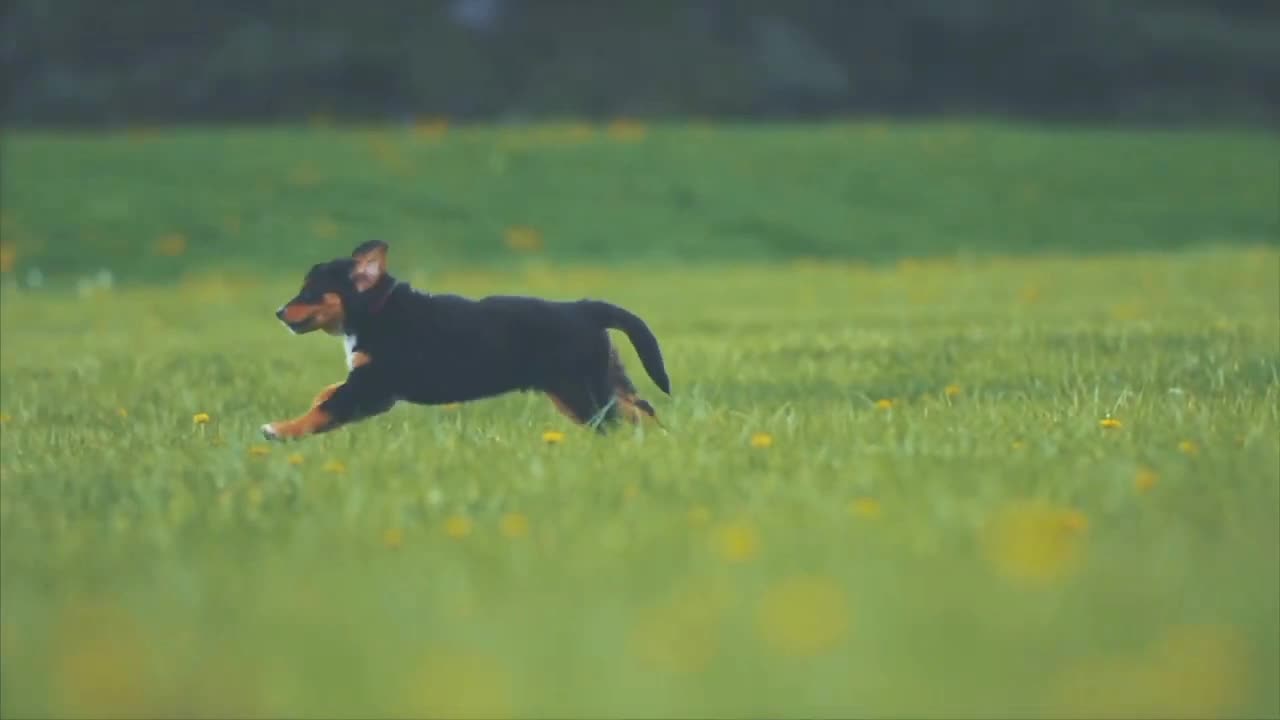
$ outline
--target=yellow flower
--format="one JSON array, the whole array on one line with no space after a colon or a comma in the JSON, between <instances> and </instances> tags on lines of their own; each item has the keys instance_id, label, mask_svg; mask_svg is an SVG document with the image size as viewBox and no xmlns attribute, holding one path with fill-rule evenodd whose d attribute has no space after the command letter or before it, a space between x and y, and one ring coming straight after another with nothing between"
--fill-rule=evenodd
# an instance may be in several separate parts
<instances>
[{"instance_id":1,"label":"yellow flower","mask_svg":"<svg viewBox=\"0 0 1280 720\"><path fill-rule=\"evenodd\" d=\"M629 484L624 487L623 492L624 500L629 501L635 500L639 495L639 489L633 484Z\"/></svg>"},{"instance_id":2,"label":"yellow flower","mask_svg":"<svg viewBox=\"0 0 1280 720\"><path fill-rule=\"evenodd\" d=\"M513 716L515 709L515 682L511 673L497 658L456 649L452 652L438 652L425 660L403 688L407 716L429 718L492 718Z\"/></svg>"},{"instance_id":3,"label":"yellow flower","mask_svg":"<svg viewBox=\"0 0 1280 720\"><path fill-rule=\"evenodd\" d=\"M291 453L287 458L287 462L291 465L300 465L305 461L302 455L298 453Z\"/></svg>"},{"instance_id":4,"label":"yellow flower","mask_svg":"<svg viewBox=\"0 0 1280 720\"><path fill-rule=\"evenodd\" d=\"M562 432L554 430L547 430L542 435L542 440L548 444L560 444L565 438L565 434Z\"/></svg>"},{"instance_id":5,"label":"yellow flower","mask_svg":"<svg viewBox=\"0 0 1280 720\"><path fill-rule=\"evenodd\" d=\"M184 254L187 248L187 239L185 235L181 233L170 233L163 236L156 241L154 248L156 253L164 256L175 257Z\"/></svg>"},{"instance_id":6,"label":"yellow flower","mask_svg":"<svg viewBox=\"0 0 1280 720\"><path fill-rule=\"evenodd\" d=\"M198 412L193 417L193 422L198 425L203 425L209 423L211 418L209 414L204 412Z\"/></svg>"},{"instance_id":7,"label":"yellow flower","mask_svg":"<svg viewBox=\"0 0 1280 720\"><path fill-rule=\"evenodd\" d=\"M417 121L414 125L413 131L416 137L427 139L438 139L444 136L448 130L449 126L449 122L447 118L431 118Z\"/></svg>"},{"instance_id":8,"label":"yellow flower","mask_svg":"<svg viewBox=\"0 0 1280 720\"><path fill-rule=\"evenodd\" d=\"M12 419L11 416L6 413L0 413L0 423L7 423Z\"/></svg>"},{"instance_id":9,"label":"yellow flower","mask_svg":"<svg viewBox=\"0 0 1280 720\"><path fill-rule=\"evenodd\" d=\"M607 131L610 137L616 140L627 142L641 140L647 135L648 129L643 123L627 118L619 118L611 122L608 127Z\"/></svg>"},{"instance_id":10,"label":"yellow flower","mask_svg":"<svg viewBox=\"0 0 1280 720\"><path fill-rule=\"evenodd\" d=\"M744 523L733 523L719 527L714 535L714 544L716 549L725 560L736 563L748 561L757 554L759 546L759 537L757 531L751 526Z\"/></svg>"},{"instance_id":11,"label":"yellow flower","mask_svg":"<svg viewBox=\"0 0 1280 720\"><path fill-rule=\"evenodd\" d=\"M774 443L774 439L771 434L763 432L757 432L752 435L750 439L750 443L753 448L762 449L766 449L772 447Z\"/></svg>"},{"instance_id":12,"label":"yellow flower","mask_svg":"<svg viewBox=\"0 0 1280 720\"><path fill-rule=\"evenodd\" d=\"M472 523L467 517L459 515L452 515L445 520L444 527L444 531L447 536L456 539L460 539L470 535L472 528Z\"/></svg>"},{"instance_id":13,"label":"yellow flower","mask_svg":"<svg viewBox=\"0 0 1280 720\"><path fill-rule=\"evenodd\" d=\"M501 532L506 536L510 538L518 538L526 536L529 531L529 523L527 518L523 514L515 512L509 512L502 517L500 522Z\"/></svg>"},{"instance_id":14,"label":"yellow flower","mask_svg":"<svg viewBox=\"0 0 1280 720\"><path fill-rule=\"evenodd\" d=\"M16 263L17 256L17 252L13 245L6 243L0 243L0 273L7 273L13 270Z\"/></svg>"},{"instance_id":15,"label":"yellow flower","mask_svg":"<svg viewBox=\"0 0 1280 720\"><path fill-rule=\"evenodd\" d=\"M1025 441L1021 440L1016 440L1011 443L1011 448L1015 450L1019 450L1025 448Z\"/></svg>"},{"instance_id":16,"label":"yellow flower","mask_svg":"<svg viewBox=\"0 0 1280 720\"><path fill-rule=\"evenodd\" d=\"M402 546L403 542L403 531L397 527L393 527L385 530L382 536L383 543L389 548L396 549Z\"/></svg>"},{"instance_id":17,"label":"yellow flower","mask_svg":"<svg viewBox=\"0 0 1280 720\"><path fill-rule=\"evenodd\" d=\"M960 386L955 384L947 385L944 391L945 395L949 398L953 398L961 394L961 390Z\"/></svg>"},{"instance_id":18,"label":"yellow flower","mask_svg":"<svg viewBox=\"0 0 1280 720\"><path fill-rule=\"evenodd\" d=\"M1017 503L1002 509L983 529L983 543L985 554L997 572L1013 581L1030 586L1045 586L1071 575L1081 563L1083 536L1088 527L1088 518L1078 511L1034 503Z\"/></svg>"},{"instance_id":19,"label":"yellow flower","mask_svg":"<svg viewBox=\"0 0 1280 720\"><path fill-rule=\"evenodd\" d=\"M264 491L260 485L255 483L256 484L251 485L246 492L246 498L250 506L255 508L261 505L265 498Z\"/></svg>"},{"instance_id":20,"label":"yellow flower","mask_svg":"<svg viewBox=\"0 0 1280 720\"><path fill-rule=\"evenodd\" d=\"M1123 426L1122 425L1121 421L1115 418L1107 417L1100 421L1100 426L1105 429L1117 429Z\"/></svg>"},{"instance_id":21,"label":"yellow flower","mask_svg":"<svg viewBox=\"0 0 1280 720\"><path fill-rule=\"evenodd\" d=\"M1199 446L1194 440L1183 440L1178 445L1179 451L1188 456L1194 456L1198 454L1200 450Z\"/></svg>"},{"instance_id":22,"label":"yellow flower","mask_svg":"<svg viewBox=\"0 0 1280 720\"><path fill-rule=\"evenodd\" d=\"M117 410L117 415L122 418L127 418L129 413L126 408L120 407Z\"/></svg>"},{"instance_id":23,"label":"yellow flower","mask_svg":"<svg viewBox=\"0 0 1280 720\"><path fill-rule=\"evenodd\" d=\"M518 225L507 228L504 234L506 247L519 252L537 252L543 248L543 241L541 232L531 227Z\"/></svg>"},{"instance_id":24,"label":"yellow flower","mask_svg":"<svg viewBox=\"0 0 1280 720\"><path fill-rule=\"evenodd\" d=\"M882 410L888 410L894 408L894 400L886 398L882 398L875 403L876 408Z\"/></svg>"},{"instance_id":25,"label":"yellow flower","mask_svg":"<svg viewBox=\"0 0 1280 720\"><path fill-rule=\"evenodd\" d=\"M881 505L878 499L870 497L859 497L850 502L848 509L851 514L858 517L862 517L870 519L878 518L881 514Z\"/></svg>"},{"instance_id":26,"label":"yellow flower","mask_svg":"<svg viewBox=\"0 0 1280 720\"><path fill-rule=\"evenodd\" d=\"M839 586L828 578L812 576L793 576L767 590L757 609L756 618L756 629L766 646L774 652L784 656L802 658L818 656L833 649L843 641L848 632L850 621L847 599Z\"/></svg>"},{"instance_id":27,"label":"yellow flower","mask_svg":"<svg viewBox=\"0 0 1280 720\"><path fill-rule=\"evenodd\" d=\"M344 463L335 459L330 459L323 467L324 471L336 474L340 474L345 473L346 467Z\"/></svg>"},{"instance_id":28,"label":"yellow flower","mask_svg":"<svg viewBox=\"0 0 1280 720\"><path fill-rule=\"evenodd\" d=\"M711 516L710 511L704 506L698 505L690 509L687 516L688 523L693 527L702 527L709 523Z\"/></svg>"},{"instance_id":29,"label":"yellow flower","mask_svg":"<svg viewBox=\"0 0 1280 720\"><path fill-rule=\"evenodd\" d=\"M1146 468L1141 468L1136 474L1134 478L1134 486L1137 491L1145 493L1152 489L1156 484L1158 480L1158 476L1153 470Z\"/></svg>"},{"instance_id":30,"label":"yellow flower","mask_svg":"<svg viewBox=\"0 0 1280 720\"><path fill-rule=\"evenodd\" d=\"M271 451L269 447L264 445L253 445L248 450L249 454L253 456L260 457L268 455Z\"/></svg>"}]
</instances>

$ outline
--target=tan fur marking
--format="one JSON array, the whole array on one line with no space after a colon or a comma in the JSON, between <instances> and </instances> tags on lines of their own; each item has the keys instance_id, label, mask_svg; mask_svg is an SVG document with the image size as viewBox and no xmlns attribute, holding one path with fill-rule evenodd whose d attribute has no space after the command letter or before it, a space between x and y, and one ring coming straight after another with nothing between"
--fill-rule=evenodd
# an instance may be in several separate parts
<instances>
[{"instance_id":1,"label":"tan fur marking","mask_svg":"<svg viewBox=\"0 0 1280 720\"><path fill-rule=\"evenodd\" d=\"M332 417L318 407L314 407L303 415L292 420L276 422L271 424L272 431L280 438L296 438L315 433L327 428L332 421Z\"/></svg>"},{"instance_id":2,"label":"tan fur marking","mask_svg":"<svg viewBox=\"0 0 1280 720\"><path fill-rule=\"evenodd\" d=\"M311 408L317 407L328 399L343 383L339 382L330 385L325 388L316 395L312 402Z\"/></svg>"},{"instance_id":3,"label":"tan fur marking","mask_svg":"<svg viewBox=\"0 0 1280 720\"><path fill-rule=\"evenodd\" d=\"M371 356L362 351L357 351L352 354L351 361L351 369L359 368L371 362L372 360Z\"/></svg>"}]
</instances>

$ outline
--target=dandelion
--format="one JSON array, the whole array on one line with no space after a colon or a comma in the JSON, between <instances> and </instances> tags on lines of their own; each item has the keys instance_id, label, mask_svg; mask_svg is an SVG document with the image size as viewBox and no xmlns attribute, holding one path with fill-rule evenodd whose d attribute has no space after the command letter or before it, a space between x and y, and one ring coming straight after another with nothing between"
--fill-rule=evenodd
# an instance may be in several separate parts
<instances>
[{"instance_id":1,"label":"dandelion","mask_svg":"<svg viewBox=\"0 0 1280 720\"><path fill-rule=\"evenodd\" d=\"M1112 417L1107 417L1100 420L1100 426L1104 429L1118 429L1122 427L1121 421Z\"/></svg>"},{"instance_id":2,"label":"dandelion","mask_svg":"<svg viewBox=\"0 0 1280 720\"><path fill-rule=\"evenodd\" d=\"M611 122L608 127L607 131L610 137L616 140L626 142L632 142L641 140L646 137L648 130L647 126L642 123L632 119L624 118L619 118Z\"/></svg>"},{"instance_id":3,"label":"dandelion","mask_svg":"<svg viewBox=\"0 0 1280 720\"><path fill-rule=\"evenodd\" d=\"M287 458L287 462L291 465L298 466L303 464L304 460L303 456L298 453L291 453Z\"/></svg>"},{"instance_id":4,"label":"dandelion","mask_svg":"<svg viewBox=\"0 0 1280 720\"><path fill-rule=\"evenodd\" d=\"M1088 528L1088 518L1078 511L1033 503L1019 503L1003 509L984 528L982 537L986 557L1000 574L1014 581L1030 586L1048 585L1072 574L1080 565L1082 553L1082 537Z\"/></svg>"},{"instance_id":5,"label":"dandelion","mask_svg":"<svg viewBox=\"0 0 1280 720\"><path fill-rule=\"evenodd\" d=\"M772 447L774 443L774 439L771 434L764 432L757 432L752 435L750 439L750 444L753 448L762 449L767 449Z\"/></svg>"},{"instance_id":6,"label":"dandelion","mask_svg":"<svg viewBox=\"0 0 1280 720\"><path fill-rule=\"evenodd\" d=\"M541 232L534 228L521 225L508 227L505 231L504 236L506 246L515 251L528 253L540 251L543 247L543 240Z\"/></svg>"},{"instance_id":7,"label":"dandelion","mask_svg":"<svg viewBox=\"0 0 1280 720\"><path fill-rule=\"evenodd\" d=\"M159 238L156 242L154 248L156 253L163 256L174 257L179 256L185 253L187 248L187 239L185 235L181 233L169 233Z\"/></svg>"},{"instance_id":8,"label":"dandelion","mask_svg":"<svg viewBox=\"0 0 1280 720\"><path fill-rule=\"evenodd\" d=\"M11 416L6 413L0 413L0 424L6 423L12 420Z\"/></svg>"},{"instance_id":9,"label":"dandelion","mask_svg":"<svg viewBox=\"0 0 1280 720\"><path fill-rule=\"evenodd\" d=\"M1025 446L1025 441L1020 439L1014 440L1011 444L1011 448L1014 450L1022 450Z\"/></svg>"},{"instance_id":10,"label":"dandelion","mask_svg":"<svg viewBox=\"0 0 1280 720\"><path fill-rule=\"evenodd\" d=\"M759 546L759 537L757 531L751 526L744 523L733 523L718 528L713 537L715 548L722 558L733 563L739 563L749 561L757 554Z\"/></svg>"},{"instance_id":11,"label":"dandelion","mask_svg":"<svg viewBox=\"0 0 1280 720\"><path fill-rule=\"evenodd\" d=\"M346 467L344 463L335 459L330 459L323 467L324 471L335 474L342 474L346 472Z\"/></svg>"},{"instance_id":12,"label":"dandelion","mask_svg":"<svg viewBox=\"0 0 1280 720\"><path fill-rule=\"evenodd\" d=\"M500 528L502 533L509 538L518 538L526 536L529 530L529 523L527 518L523 514L516 512L510 512L503 515L500 521Z\"/></svg>"},{"instance_id":13,"label":"dandelion","mask_svg":"<svg viewBox=\"0 0 1280 720\"><path fill-rule=\"evenodd\" d=\"M6 243L0 243L0 273L7 273L13 270L16 263L17 255L16 249L12 244Z\"/></svg>"},{"instance_id":14,"label":"dandelion","mask_svg":"<svg viewBox=\"0 0 1280 720\"><path fill-rule=\"evenodd\" d=\"M545 444L561 444L565 438L565 434L563 432L554 430L547 430L542 435L542 439Z\"/></svg>"},{"instance_id":15,"label":"dandelion","mask_svg":"<svg viewBox=\"0 0 1280 720\"><path fill-rule=\"evenodd\" d=\"M1158 475L1152 470L1148 468L1139 469L1134 478L1134 487L1138 492L1145 493L1151 490L1156 484L1158 480Z\"/></svg>"},{"instance_id":16,"label":"dandelion","mask_svg":"<svg viewBox=\"0 0 1280 720\"><path fill-rule=\"evenodd\" d=\"M472 522L467 517L459 515L452 515L445 520L444 525L444 531L447 536L454 539L461 539L466 537L471 533L472 527Z\"/></svg>"},{"instance_id":17,"label":"dandelion","mask_svg":"<svg viewBox=\"0 0 1280 720\"><path fill-rule=\"evenodd\" d=\"M385 530L382 535L382 541L385 546L392 549L396 549L402 546L403 542L403 531L397 527L393 527Z\"/></svg>"},{"instance_id":18,"label":"dandelion","mask_svg":"<svg viewBox=\"0 0 1280 720\"><path fill-rule=\"evenodd\" d=\"M1018 292L1018 297L1021 302L1025 304L1033 304L1039 301L1041 297L1041 291L1039 287L1034 285L1029 285L1024 287Z\"/></svg>"},{"instance_id":19,"label":"dandelion","mask_svg":"<svg viewBox=\"0 0 1280 720\"><path fill-rule=\"evenodd\" d=\"M800 658L817 656L828 652L842 642L848 632L850 621L847 599L839 586L828 578L802 575L788 578L767 590L756 611L756 629L764 644L774 652L784 656Z\"/></svg>"},{"instance_id":20,"label":"dandelion","mask_svg":"<svg viewBox=\"0 0 1280 720\"><path fill-rule=\"evenodd\" d=\"M258 457L263 457L271 453L270 447L263 445L254 445L249 447L248 451L251 456Z\"/></svg>"},{"instance_id":21,"label":"dandelion","mask_svg":"<svg viewBox=\"0 0 1280 720\"><path fill-rule=\"evenodd\" d=\"M894 406L894 400L886 398L882 398L875 403L875 407L880 410L891 410Z\"/></svg>"},{"instance_id":22,"label":"dandelion","mask_svg":"<svg viewBox=\"0 0 1280 720\"><path fill-rule=\"evenodd\" d=\"M945 397L954 398L960 395L962 391L960 386L955 384L949 384L944 390Z\"/></svg>"},{"instance_id":23,"label":"dandelion","mask_svg":"<svg viewBox=\"0 0 1280 720\"><path fill-rule=\"evenodd\" d=\"M850 502L848 508L850 514L856 517L860 517L870 519L878 518L881 514L881 503L876 498L868 497L859 497Z\"/></svg>"},{"instance_id":24,"label":"dandelion","mask_svg":"<svg viewBox=\"0 0 1280 720\"><path fill-rule=\"evenodd\" d=\"M197 425L204 425L210 422L211 418L209 414L204 412L199 412L193 415L193 423Z\"/></svg>"},{"instance_id":25,"label":"dandelion","mask_svg":"<svg viewBox=\"0 0 1280 720\"><path fill-rule=\"evenodd\" d=\"M117 415L121 418L127 418L129 413L127 409L123 407L119 407L116 411Z\"/></svg>"},{"instance_id":26,"label":"dandelion","mask_svg":"<svg viewBox=\"0 0 1280 720\"><path fill-rule=\"evenodd\" d=\"M1188 456L1196 456L1200 451L1200 447L1195 441L1187 439L1179 442L1178 447L1179 451Z\"/></svg>"}]
</instances>

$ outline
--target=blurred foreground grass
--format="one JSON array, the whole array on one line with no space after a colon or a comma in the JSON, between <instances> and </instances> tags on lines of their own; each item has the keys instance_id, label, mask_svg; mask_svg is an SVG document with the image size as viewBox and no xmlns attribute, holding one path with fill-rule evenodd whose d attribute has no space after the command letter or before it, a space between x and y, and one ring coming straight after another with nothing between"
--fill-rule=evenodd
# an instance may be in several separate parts
<instances>
[{"instance_id":1,"label":"blurred foreground grass","mask_svg":"<svg viewBox=\"0 0 1280 720\"><path fill-rule=\"evenodd\" d=\"M626 431L601 439L568 426L544 397L514 396L452 408L400 407L382 418L304 442L268 448L254 436L259 423L294 413L344 369L333 338L288 336L270 315L298 280L205 275L171 289L89 290L81 297L6 289L0 309L0 568L0 708L5 716L604 717L692 716L1275 717L1280 707L1280 359L1280 257L1273 249L1080 259L911 261L887 268L832 264L443 273L403 259L393 241L392 269L432 290L606 296L644 315L664 343L676 396L661 398L625 356L671 433Z\"/></svg>"}]
</instances>

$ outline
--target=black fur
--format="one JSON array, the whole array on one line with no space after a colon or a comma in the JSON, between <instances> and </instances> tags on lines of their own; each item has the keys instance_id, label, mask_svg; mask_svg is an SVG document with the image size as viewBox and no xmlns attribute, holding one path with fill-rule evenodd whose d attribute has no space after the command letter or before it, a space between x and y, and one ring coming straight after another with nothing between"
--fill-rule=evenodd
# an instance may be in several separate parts
<instances>
[{"instance_id":1,"label":"black fur","mask_svg":"<svg viewBox=\"0 0 1280 720\"><path fill-rule=\"evenodd\" d=\"M475 300L449 294L429 294L414 289L381 270L373 287L360 291L352 278L361 257L371 252L385 253L386 245L375 240L357 247L352 259L339 259L312 267L299 294L276 314L297 332L317 329L307 323L286 320L286 307L295 306L295 315L321 302L327 292L341 298L342 323L325 329L354 341L353 353L362 353L368 363L351 369L346 381L315 407L327 418L317 433L387 411L398 401L432 405L469 401L516 391L539 391L551 395L578 422L616 419L620 399L652 416L652 406L635 396L635 389L624 372L606 330L619 329L631 340L649 377L666 394L671 390L658 342L643 320L624 309L598 300L559 302L520 296L493 296Z\"/></svg>"}]
</instances>

